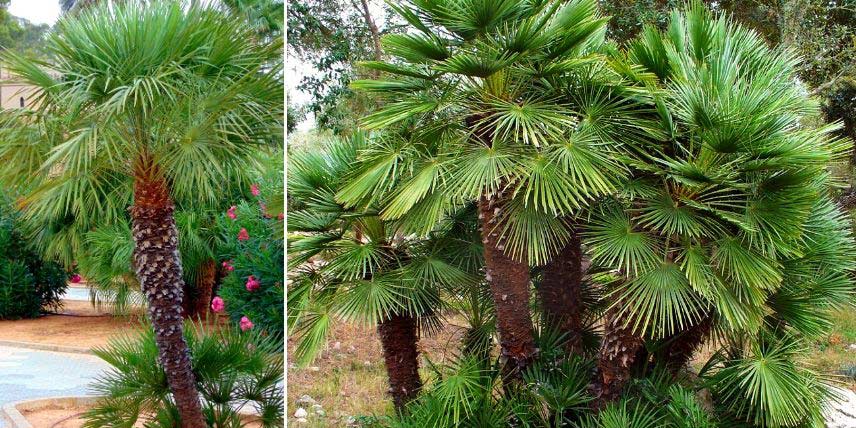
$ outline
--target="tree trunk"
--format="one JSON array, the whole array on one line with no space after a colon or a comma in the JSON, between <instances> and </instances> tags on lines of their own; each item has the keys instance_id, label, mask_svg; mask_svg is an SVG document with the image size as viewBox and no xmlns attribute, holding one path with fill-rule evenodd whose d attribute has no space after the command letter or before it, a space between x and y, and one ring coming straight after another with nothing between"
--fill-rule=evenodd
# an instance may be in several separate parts
<instances>
[{"instance_id":1,"label":"tree trunk","mask_svg":"<svg viewBox=\"0 0 856 428\"><path fill-rule=\"evenodd\" d=\"M203 262L196 280L196 297L194 304L193 316L198 317L204 317L208 314L213 294L213 290L217 276L217 265L215 260L211 259Z\"/></svg>"},{"instance_id":2,"label":"tree trunk","mask_svg":"<svg viewBox=\"0 0 856 428\"><path fill-rule=\"evenodd\" d=\"M551 327L565 335L566 350L571 354L578 353L582 350L581 320L582 312L582 296L581 283L583 275L582 264L582 254L579 236L574 232L570 240L562 250L549 262L545 265L542 271L542 278L537 289L541 306L547 322Z\"/></svg>"},{"instance_id":3,"label":"tree trunk","mask_svg":"<svg viewBox=\"0 0 856 428\"><path fill-rule=\"evenodd\" d=\"M486 278L490 286L496 310L497 326L500 338L501 350L500 358L503 368L503 373L506 380L513 383L520 380L523 369L528 365L535 355L536 351L529 305L529 271L528 264L513 260L504 253L504 240L500 238L502 227L498 224L503 206L504 195L500 192L491 198L483 197L479 199L479 215L484 251Z\"/></svg>"},{"instance_id":4,"label":"tree trunk","mask_svg":"<svg viewBox=\"0 0 856 428\"><path fill-rule=\"evenodd\" d=\"M360 0L360 5L358 8L361 12L368 28L372 39L374 58L375 61L382 61L382 51L380 39L380 32L370 12L367 0Z\"/></svg>"},{"instance_id":5,"label":"tree trunk","mask_svg":"<svg viewBox=\"0 0 856 428\"><path fill-rule=\"evenodd\" d=\"M164 179L138 178L134 185L134 204L131 209L132 231L135 244L133 256L136 273L148 302L148 312L154 331L159 353L159 359L164 369L184 428L206 428L191 363L189 350L183 336L183 322L181 310L184 284L181 263L178 251L178 236L173 215L174 208ZM149 173L142 177L152 177Z\"/></svg>"},{"instance_id":6,"label":"tree trunk","mask_svg":"<svg viewBox=\"0 0 856 428\"><path fill-rule=\"evenodd\" d=\"M404 409L405 405L417 396L422 386L418 370L418 351L417 346L418 338L416 320L413 316L395 314L384 320L378 324L378 331L380 338L390 387L388 391L392 398L396 409L400 411Z\"/></svg>"},{"instance_id":7,"label":"tree trunk","mask_svg":"<svg viewBox=\"0 0 856 428\"><path fill-rule=\"evenodd\" d=\"M665 347L660 354L664 364L673 374L677 374L679 370L687 366L697 349L706 342L710 335L713 323L710 317L705 317L697 324L669 338Z\"/></svg>"},{"instance_id":8,"label":"tree trunk","mask_svg":"<svg viewBox=\"0 0 856 428\"><path fill-rule=\"evenodd\" d=\"M604 333L598 358L596 375L593 387L595 398L593 406L598 409L619 398L622 391L631 377L631 369L643 344L642 338L632 332L632 327L623 327L623 320L618 315L618 310L612 309L607 312L604 328Z\"/></svg>"}]
</instances>

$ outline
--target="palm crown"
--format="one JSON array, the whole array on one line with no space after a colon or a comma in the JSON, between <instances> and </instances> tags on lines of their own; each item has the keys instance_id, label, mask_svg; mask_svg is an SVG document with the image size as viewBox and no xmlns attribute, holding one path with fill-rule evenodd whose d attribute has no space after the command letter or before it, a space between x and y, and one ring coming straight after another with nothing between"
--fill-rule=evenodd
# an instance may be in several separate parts
<instances>
[{"instance_id":1,"label":"palm crown","mask_svg":"<svg viewBox=\"0 0 856 428\"><path fill-rule=\"evenodd\" d=\"M507 253L519 259L543 264L570 236L563 218L586 206L591 199L614 191L625 170L613 156L626 143L633 143L635 136L652 132L644 121L632 121L628 115L645 95L624 84L628 79L622 71L608 67L602 54L605 18L598 16L595 2L583 0L570 2L476 1L418 2L393 8L415 28L414 33L388 36L382 41L393 59L388 62L366 62L364 67L388 73L390 77L354 82L353 87L375 93L389 102L363 120L363 127L388 129L380 143L369 147L361 155L366 168L354 174L353 180L339 191L336 197L349 205L369 201L379 204L381 218L394 221L409 211L419 212L405 221L409 231L424 232L453 208L486 195L507 194L512 199L500 223L503 235L508 237Z\"/></svg>"},{"instance_id":2,"label":"palm crown","mask_svg":"<svg viewBox=\"0 0 856 428\"><path fill-rule=\"evenodd\" d=\"M49 176L50 185L37 189L36 194L54 200L60 198L67 212L87 212L101 218L105 213L103 203L117 198L102 197L128 184L121 176L136 177L154 169L168 181L179 200L213 201L226 180L247 169L247 162L253 162L255 148L272 141L281 112L282 84L276 64L272 72L260 73L262 67L282 59L276 41L264 47L252 41L252 29L213 10L195 7L185 11L180 3L157 3L153 6L126 6L107 13L86 10L72 20L61 21L45 43L55 60L46 65L8 53L5 59L10 70L39 89L34 117L26 119L40 128L46 139L32 140L18 134L19 144L5 144L0 152L6 177ZM118 23L127 27L121 33L111 30Z\"/></svg>"},{"instance_id":3,"label":"palm crown","mask_svg":"<svg viewBox=\"0 0 856 428\"><path fill-rule=\"evenodd\" d=\"M705 9L697 5L684 14L676 14L666 35L649 28L630 48L629 58L655 75L663 89L656 96L658 114L668 140L640 140L641 153L632 163L631 178L618 198L607 200L595 214L588 239L595 262L618 268L629 280L616 293L635 326L658 339L694 324L712 307L730 329L759 329L767 303L774 305L779 291L790 294L809 286L825 289L825 307L843 303L847 297L847 271L853 268L847 226L827 196L828 164L844 159L850 144L831 135L834 125L819 130L803 127L799 121L815 108L792 83L795 60L788 51L769 51L757 35L735 26L722 17L714 20ZM819 230L840 232L821 234Z\"/></svg>"}]
</instances>

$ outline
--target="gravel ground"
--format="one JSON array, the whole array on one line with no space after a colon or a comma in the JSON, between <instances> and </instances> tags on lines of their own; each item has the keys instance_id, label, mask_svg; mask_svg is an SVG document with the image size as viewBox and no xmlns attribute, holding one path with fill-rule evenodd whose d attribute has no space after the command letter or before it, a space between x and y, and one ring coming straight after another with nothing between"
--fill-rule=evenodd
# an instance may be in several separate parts
<instances>
[{"instance_id":1,"label":"gravel ground","mask_svg":"<svg viewBox=\"0 0 856 428\"><path fill-rule=\"evenodd\" d=\"M827 425L827 428L856 428L856 393L847 389L836 389L842 396L843 400L834 405L824 414Z\"/></svg>"}]
</instances>

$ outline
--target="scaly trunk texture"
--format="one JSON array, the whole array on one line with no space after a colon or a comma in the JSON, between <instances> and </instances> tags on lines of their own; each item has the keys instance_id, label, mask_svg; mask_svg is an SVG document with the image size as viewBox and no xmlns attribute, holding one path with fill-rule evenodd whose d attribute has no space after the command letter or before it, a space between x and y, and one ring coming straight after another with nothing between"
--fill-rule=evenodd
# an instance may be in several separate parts
<instances>
[{"instance_id":1,"label":"scaly trunk texture","mask_svg":"<svg viewBox=\"0 0 856 428\"><path fill-rule=\"evenodd\" d=\"M203 263L196 281L196 297L194 304L193 317L205 317L208 313L212 299L213 291L217 277L217 265L215 260L211 259Z\"/></svg>"},{"instance_id":2,"label":"scaly trunk texture","mask_svg":"<svg viewBox=\"0 0 856 428\"><path fill-rule=\"evenodd\" d=\"M575 232L564 248L549 262L542 269L542 279L537 289L541 307L550 326L565 335L567 351L571 354L578 353L582 350L581 319L582 313L582 296L581 283L583 275L582 262L582 254L579 236Z\"/></svg>"},{"instance_id":3,"label":"scaly trunk texture","mask_svg":"<svg viewBox=\"0 0 856 428\"><path fill-rule=\"evenodd\" d=\"M148 302L148 311L156 337L160 362L164 368L171 391L182 421L182 428L205 428L206 426L191 365L189 350L183 336L182 299L184 284L180 259L178 252L178 236L173 214L174 208L165 181L158 179L138 178L134 186L134 204L131 209L132 231L135 244L133 256L136 273Z\"/></svg>"},{"instance_id":4,"label":"scaly trunk texture","mask_svg":"<svg viewBox=\"0 0 856 428\"><path fill-rule=\"evenodd\" d=\"M406 404L416 397L421 389L422 383L418 371L418 351L417 346L418 338L416 320L413 316L395 314L377 324L390 386L389 391L397 410L403 410Z\"/></svg>"},{"instance_id":5,"label":"scaly trunk texture","mask_svg":"<svg viewBox=\"0 0 856 428\"><path fill-rule=\"evenodd\" d=\"M502 226L498 224L504 197L501 192L492 198L481 197L479 201L479 215L484 251L486 278L490 286L496 310L497 326L500 338L501 350L500 358L502 363L504 377L508 382L515 383L521 379L522 371L532 360L536 352L529 302L529 284L530 280L528 264L515 261L504 253L504 241L501 237Z\"/></svg>"},{"instance_id":6,"label":"scaly trunk texture","mask_svg":"<svg viewBox=\"0 0 856 428\"><path fill-rule=\"evenodd\" d=\"M593 407L597 409L603 408L607 404L618 399L623 389L631 377L631 369L643 344L642 339L632 331L632 327L623 327L624 320L618 316L618 310L612 309L607 312L604 328L604 332L598 357L596 375L592 390L595 396Z\"/></svg>"},{"instance_id":7,"label":"scaly trunk texture","mask_svg":"<svg viewBox=\"0 0 856 428\"><path fill-rule=\"evenodd\" d=\"M710 335L713 323L709 317L705 317L699 323L676 335L669 338L668 343L662 351L661 355L667 368L674 374L676 374L689 363L697 349L706 342Z\"/></svg>"}]
</instances>

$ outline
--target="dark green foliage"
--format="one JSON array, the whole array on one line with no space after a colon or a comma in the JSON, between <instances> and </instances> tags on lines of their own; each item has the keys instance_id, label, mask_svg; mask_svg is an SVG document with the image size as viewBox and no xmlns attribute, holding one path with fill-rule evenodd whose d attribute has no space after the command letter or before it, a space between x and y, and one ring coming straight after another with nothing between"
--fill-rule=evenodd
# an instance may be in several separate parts
<instances>
[{"instance_id":1,"label":"dark green foliage","mask_svg":"<svg viewBox=\"0 0 856 428\"><path fill-rule=\"evenodd\" d=\"M35 288L35 280L26 265L19 261L8 259L0 259L0 318L5 319L36 318L39 314L41 307Z\"/></svg>"},{"instance_id":2,"label":"dark green foliage","mask_svg":"<svg viewBox=\"0 0 856 428\"><path fill-rule=\"evenodd\" d=\"M284 247L282 237L282 221L275 218L269 218L259 205L242 202L237 207L235 221L224 214L219 221L223 235L220 260L227 261L234 267L234 271L227 272L218 294L225 302L225 310L233 321L239 323L242 317L246 317L255 325L254 329L260 330L271 336L281 345L284 334ZM253 291L248 290L246 284L251 275L260 283L259 288ZM249 239L244 241L237 239L241 229L246 229Z\"/></svg>"},{"instance_id":3,"label":"dark green foliage","mask_svg":"<svg viewBox=\"0 0 856 428\"><path fill-rule=\"evenodd\" d=\"M18 215L5 195L0 194L0 319L37 318L43 309L57 310L61 305L60 296L65 293L67 276L66 272L56 263L42 260L26 244L18 219Z\"/></svg>"},{"instance_id":4,"label":"dark green foliage","mask_svg":"<svg viewBox=\"0 0 856 428\"><path fill-rule=\"evenodd\" d=\"M283 421L283 386L284 361L279 348L279 341L256 332L242 332L234 328L226 328L216 331L207 331L202 325L188 324L184 331L191 352L193 370L197 380L197 387L204 400L204 412L209 426L216 428L236 428L241 426L236 410L248 410L259 408L264 428L282 427ZM91 386L93 392L102 396L86 416L86 427L131 426L137 421L144 421L146 427L178 427L178 414L171 397L165 374L158 362L158 353L152 329L148 326L135 335L128 335L112 340L107 347L95 349L95 354L111 365L111 369Z\"/></svg>"}]
</instances>

